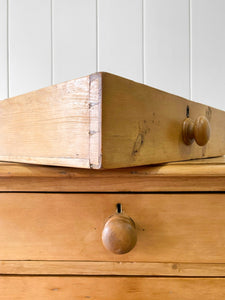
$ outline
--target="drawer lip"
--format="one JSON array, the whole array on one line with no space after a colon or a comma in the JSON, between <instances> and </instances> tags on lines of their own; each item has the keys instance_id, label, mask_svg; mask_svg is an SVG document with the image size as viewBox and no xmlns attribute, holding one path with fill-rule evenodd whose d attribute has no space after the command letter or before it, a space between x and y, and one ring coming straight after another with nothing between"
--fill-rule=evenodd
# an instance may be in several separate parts
<instances>
[{"instance_id":1,"label":"drawer lip","mask_svg":"<svg viewBox=\"0 0 225 300\"><path fill-rule=\"evenodd\" d=\"M209 263L224 263L225 257L224 249L225 237L225 194L107 194L70 194L40 193L0 193L0 228L1 260L33 260L108 261L150 262L154 263L158 262ZM116 203L121 203L124 211L133 219L136 224L138 239L135 248L127 254L121 255L115 255L104 249L101 239L101 234L105 223L109 216L116 212Z\"/></svg>"},{"instance_id":2,"label":"drawer lip","mask_svg":"<svg viewBox=\"0 0 225 300\"><path fill-rule=\"evenodd\" d=\"M225 156L216 158L195 160L151 166L109 170L91 170L57 167L39 166L10 163L0 163L0 191L4 192L8 191L53 192L124 192L157 192L196 191L203 192L212 191L225 191Z\"/></svg>"},{"instance_id":3,"label":"drawer lip","mask_svg":"<svg viewBox=\"0 0 225 300\"><path fill-rule=\"evenodd\" d=\"M47 180L43 179L37 181L35 178L26 179L22 178L13 179L9 178L1 178L0 183L0 192L54 192L58 193L65 192L74 193L81 192L79 193L94 192L100 193L109 192L160 192L211 192L225 192L225 176L207 176L203 177L195 176L171 177L168 179L161 176L150 176L144 179L137 177L118 178L111 180L111 178L107 178L104 183L99 179L90 180L86 178L78 178L75 180L71 180L66 178L57 180L49 178Z\"/></svg>"}]
</instances>

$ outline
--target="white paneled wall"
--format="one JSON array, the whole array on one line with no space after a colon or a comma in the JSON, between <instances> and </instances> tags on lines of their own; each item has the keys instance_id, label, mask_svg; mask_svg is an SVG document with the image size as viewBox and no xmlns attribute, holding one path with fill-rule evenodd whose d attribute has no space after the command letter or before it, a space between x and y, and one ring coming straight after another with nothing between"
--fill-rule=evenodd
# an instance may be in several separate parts
<instances>
[{"instance_id":1,"label":"white paneled wall","mask_svg":"<svg viewBox=\"0 0 225 300\"><path fill-rule=\"evenodd\" d=\"M143 28L142 17L143 10L142 1L138 0L98 0L98 69L102 71L108 71L128 78L136 81L143 82L143 45L142 32Z\"/></svg>"},{"instance_id":2,"label":"white paneled wall","mask_svg":"<svg viewBox=\"0 0 225 300\"><path fill-rule=\"evenodd\" d=\"M9 96L12 96L43 87L51 84L51 18L51 0L8 0L8 31L9 71Z\"/></svg>"},{"instance_id":3,"label":"white paneled wall","mask_svg":"<svg viewBox=\"0 0 225 300\"><path fill-rule=\"evenodd\" d=\"M191 7L192 5L192 83L192 97L194 101L204 102L208 104L225 110L225 0L192 0Z\"/></svg>"},{"instance_id":4,"label":"white paneled wall","mask_svg":"<svg viewBox=\"0 0 225 300\"><path fill-rule=\"evenodd\" d=\"M53 49L53 83L57 83L79 77L87 75L87 74L96 72L97 63L96 58L97 54L96 49L96 2L92 0L53 0L52 5L53 5L52 16L53 25L52 29Z\"/></svg>"},{"instance_id":5,"label":"white paneled wall","mask_svg":"<svg viewBox=\"0 0 225 300\"><path fill-rule=\"evenodd\" d=\"M182 96L188 98L190 97L190 68L189 51L190 47L189 34L189 0L172 0L168 1L162 0L145 0L144 5L144 36L145 48L144 52L145 70L145 83L147 84Z\"/></svg>"},{"instance_id":6,"label":"white paneled wall","mask_svg":"<svg viewBox=\"0 0 225 300\"><path fill-rule=\"evenodd\" d=\"M0 99L12 96L98 71L108 71L158 88L197 101L220 108L225 109L224 93L225 95L225 0L219 0L52 0L0 0Z\"/></svg>"},{"instance_id":7,"label":"white paneled wall","mask_svg":"<svg viewBox=\"0 0 225 300\"><path fill-rule=\"evenodd\" d=\"M7 0L0 0L0 99L4 99L4 98L8 97L8 26L7 22L8 6Z\"/></svg>"}]
</instances>

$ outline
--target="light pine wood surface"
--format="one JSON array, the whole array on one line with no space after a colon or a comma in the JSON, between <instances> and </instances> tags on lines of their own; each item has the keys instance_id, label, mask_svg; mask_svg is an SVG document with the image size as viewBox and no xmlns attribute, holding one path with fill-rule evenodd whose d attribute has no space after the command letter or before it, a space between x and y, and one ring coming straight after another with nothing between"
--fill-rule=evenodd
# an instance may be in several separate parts
<instances>
[{"instance_id":1,"label":"light pine wood surface","mask_svg":"<svg viewBox=\"0 0 225 300\"><path fill-rule=\"evenodd\" d=\"M156 300L223 299L225 295L225 254L224 250L225 240L224 228L225 224L225 194L215 192L225 190L225 157L215 158L124 169L106 170L91 170L57 167L52 167L5 163L0 163L0 243L1 247L0 264L0 300L57 299L105 299L109 300L128 299L138 300L143 299ZM131 217L135 223L137 235L137 244L129 253L121 255L114 254L104 248L101 237L103 228L107 221L118 209L118 202L122 207L123 213ZM137 189L137 193L120 193L122 189ZM97 193L84 193L92 190L95 185L101 192ZM185 186L191 191L197 188L200 193L185 192ZM15 192L17 188L29 192ZM48 187L48 193L39 191ZM116 193L110 192L110 187L114 187ZM213 193L206 192L209 187ZM143 193L145 187L149 193ZM70 189L71 193L64 193ZM157 192L152 192L154 187ZM166 189L166 194L161 190ZM177 192L181 189L182 193Z\"/></svg>"},{"instance_id":2,"label":"light pine wood surface","mask_svg":"<svg viewBox=\"0 0 225 300\"><path fill-rule=\"evenodd\" d=\"M212 156L217 156L225 154L225 133L224 129L225 117L225 112L158 90L108 73L102 73L102 168L114 168L152 164L172 161L187 160L197 158L204 158ZM198 146L195 142L191 145L187 145L183 142L182 133L182 125L185 118L186 118L187 106L189 106L189 117L194 121L200 116L206 116L210 123L211 131L210 141L203 147Z\"/></svg>"},{"instance_id":3,"label":"light pine wood surface","mask_svg":"<svg viewBox=\"0 0 225 300\"><path fill-rule=\"evenodd\" d=\"M5 100L0 103L0 160L49 165L65 166L96 169L108 169L155 164L159 163L225 155L225 133L224 129L225 121L225 112L161 91L109 73L100 72L91 75L52 86L23 95ZM186 145L183 140L183 122L187 115L195 122L200 115L206 117L210 125L210 138L206 145L200 146L195 142L190 145Z\"/></svg>"},{"instance_id":4,"label":"light pine wood surface","mask_svg":"<svg viewBox=\"0 0 225 300\"><path fill-rule=\"evenodd\" d=\"M88 168L92 159L90 152L89 134L91 129L90 126L90 110L92 113L92 124L95 122L96 116L95 109L89 108L90 104L90 98L94 108L99 101L94 96L99 94L96 88L96 94L90 97L89 90L89 85L96 85L91 81L98 80L98 74L94 77L86 77L56 85L3 101L0 104L1 121L0 128L1 137L0 142L1 149L0 154L0 160L4 160L51 165L62 165ZM91 147L93 155L95 155L95 147ZM92 125L94 130L97 132L99 129Z\"/></svg>"},{"instance_id":5,"label":"light pine wood surface","mask_svg":"<svg viewBox=\"0 0 225 300\"><path fill-rule=\"evenodd\" d=\"M20 277L9 276L11 277L0 277L0 300L10 300L19 299L28 300L32 299L37 300L44 299L48 300L76 299L81 300L85 299L102 300L116 300L121 299L128 300L174 300L178 299L187 300L191 299L196 300L202 299L206 300L219 299L223 299L225 295L225 278L158 278L136 277L97 277L56 277L50 277L36 276L30 277L26 276Z\"/></svg>"},{"instance_id":6,"label":"light pine wood surface","mask_svg":"<svg viewBox=\"0 0 225 300\"><path fill-rule=\"evenodd\" d=\"M0 213L0 232L1 260L51 260L108 261L155 262L218 263L224 263L225 255L224 249L225 239L225 194L219 194L133 194L91 194L11 193L0 193L1 208ZM120 255L113 254L104 248L101 238L103 227L110 216L115 213L117 203L121 203L124 213L131 217L136 224L137 234L137 243L133 250L126 254Z\"/></svg>"},{"instance_id":7,"label":"light pine wood surface","mask_svg":"<svg viewBox=\"0 0 225 300\"><path fill-rule=\"evenodd\" d=\"M40 166L36 166L27 164L7 163L0 163L0 191L37 191L60 192L116 192L120 191L127 192L155 192L200 191L225 191L225 157L219 157L217 158L203 159L157 165L140 167L109 170L90 170L74 168Z\"/></svg>"},{"instance_id":8,"label":"light pine wood surface","mask_svg":"<svg viewBox=\"0 0 225 300\"><path fill-rule=\"evenodd\" d=\"M158 263L150 262L125 262L117 261L113 262L107 261L53 261L21 261L10 260L6 261L0 261L0 275L66 275L111 276L165 276L188 277L225 277L225 263L190 263L156 262Z\"/></svg>"}]
</instances>

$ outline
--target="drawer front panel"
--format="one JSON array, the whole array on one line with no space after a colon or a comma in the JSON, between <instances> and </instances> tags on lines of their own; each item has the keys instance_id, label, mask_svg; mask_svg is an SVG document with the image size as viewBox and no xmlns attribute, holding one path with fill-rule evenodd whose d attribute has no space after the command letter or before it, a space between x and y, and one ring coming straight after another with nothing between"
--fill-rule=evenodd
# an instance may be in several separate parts
<instances>
[{"instance_id":1,"label":"drawer front panel","mask_svg":"<svg viewBox=\"0 0 225 300\"><path fill-rule=\"evenodd\" d=\"M60 299L71 299L114 300L123 299L128 300L175 300L179 299L186 300L197 300L202 299L206 300L217 299L224 299L225 293L225 279L221 278L158 278L136 277L122 277L118 278L114 277L46 277L30 277L26 276L22 277L10 277L0 277L0 300L12 300L16 299L31 300L29 299L38 300L43 299L47 300L52 299L56 300Z\"/></svg>"},{"instance_id":2,"label":"drawer front panel","mask_svg":"<svg viewBox=\"0 0 225 300\"><path fill-rule=\"evenodd\" d=\"M221 263L225 261L225 194L54 194L32 193L0 193L0 230L1 260L67 260L112 261L167 262ZM101 235L105 222L116 210L117 203L121 203L123 210L136 222L137 234L137 243L134 249L127 254L119 255L113 254L105 249L102 244Z\"/></svg>"}]
</instances>

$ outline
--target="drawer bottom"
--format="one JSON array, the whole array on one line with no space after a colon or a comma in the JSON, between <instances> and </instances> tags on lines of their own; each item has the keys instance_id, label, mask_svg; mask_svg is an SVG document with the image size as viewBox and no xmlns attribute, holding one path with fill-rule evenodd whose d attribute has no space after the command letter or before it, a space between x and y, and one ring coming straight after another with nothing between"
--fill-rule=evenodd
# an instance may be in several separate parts
<instances>
[{"instance_id":1,"label":"drawer bottom","mask_svg":"<svg viewBox=\"0 0 225 300\"><path fill-rule=\"evenodd\" d=\"M11 300L20 299L27 300L38 300L43 299L47 300L51 299L58 300L64 299L68 300L72 299L111 300L143 300L175 300L179 299L186 300L197 300L202 299L206 300L217 299L225 299L225 278L162 278L140 277L103 277L67 276L2 276L0 279L0 300Z\"/></svg>"}]
</instances>

